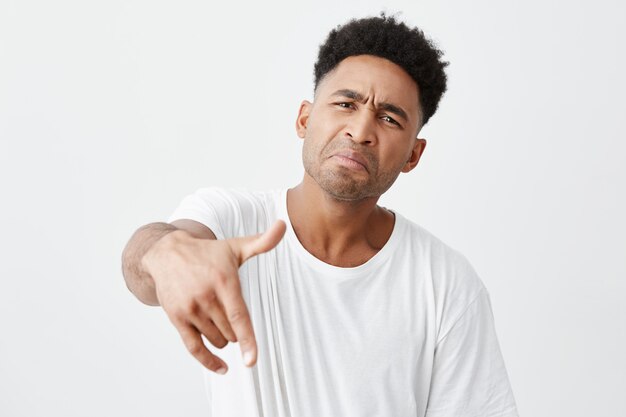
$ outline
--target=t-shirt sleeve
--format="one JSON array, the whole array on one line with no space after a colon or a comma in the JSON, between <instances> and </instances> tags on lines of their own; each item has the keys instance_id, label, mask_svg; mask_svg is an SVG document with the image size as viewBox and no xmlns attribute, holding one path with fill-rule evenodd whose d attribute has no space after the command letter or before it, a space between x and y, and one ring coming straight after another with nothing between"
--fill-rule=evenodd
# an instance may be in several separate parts
<instances>
[{"instance_id":1,"label":"t-shirt sleeve","mask_svg":"<svg viewBox=\"0 0 626 417\"><path fill-rule=\"evenodd\" d=\"M255 195L244 190L233 190L210 187L200 189L190 195L186 196L168 219L169 223L181 219L187 219L196 221L205 225L214 233L217 239L225 239L255 234L266 229L266 225L264 209Z\"/></svg>"},{"instance_id":2,"label":"t-shirt sleeve","mask_svg":"<svg viewBox=\"0 0 626 417\"><path fill-rule=\"evenodd\" d=\"M433 370L426 417L517 417L518 413L496 334L489 294L484 287L477 295L447 332L439 340L435 349Z\"/></svg>"}]
</instances>

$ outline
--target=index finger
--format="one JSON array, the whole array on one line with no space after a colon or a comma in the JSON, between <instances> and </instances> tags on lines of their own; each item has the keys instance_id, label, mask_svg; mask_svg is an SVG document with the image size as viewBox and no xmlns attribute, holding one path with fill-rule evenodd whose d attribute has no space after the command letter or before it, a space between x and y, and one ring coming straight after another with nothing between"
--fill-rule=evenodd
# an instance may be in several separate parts
<instances>
[{"instance_id":1,"label":"index finger","mask_svg":"<svg viewBox=\"0 0 626 417\"><path fill-rule=\"evenodd\" d=\"M218 295L223 305L227 320L236 336L236 340L239 342L243 360L246 366L251 367L256 363L257 353L257 348L256 341L251 321L248 310L242 295L238 277L236 280L228 280L226 285L217 291Z\"/></svg>"}]
</instances>

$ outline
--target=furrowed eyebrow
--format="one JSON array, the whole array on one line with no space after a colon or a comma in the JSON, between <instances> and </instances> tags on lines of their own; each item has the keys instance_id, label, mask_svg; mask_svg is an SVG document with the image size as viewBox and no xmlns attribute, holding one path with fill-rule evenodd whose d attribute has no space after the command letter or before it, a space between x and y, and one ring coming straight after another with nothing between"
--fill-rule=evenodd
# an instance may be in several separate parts
<instances>
[{"instance_id":1,"label":"furrowed eyebrow","mask_svg":"<svg viewBox=\"0 0 626 417\"><path fill-rule=\"evenodd\" d=\"M364 97L359 93L353 90L347 89L341 89L334 92L331 96L337 96L344 97L355 100L360 102L364 101ZM380 103L379 107L384 110L393 113L402 118L406 121L408 121L408 116L406 112L402 109L394 104L388 103Z\"/></svg>"},{"instance_id":2,"label":"furrowed eyebrow","mask_svg":"<svg viewBox=\"0 0 626 417\"><path fill-rule=\"evenodd\" d=\"M395 114L402 118L406 121L408 121L408 117L405 111L400 108L399 107L389 103L381 103L380 106L382 109Z\"/></svg>"},{"instance_id":3,"label":"furrowed eyebrow","mask_svg":"<svg viewBox=\"0 0 626 417\"><path fill-rule=\"evenodd\" d=\"M359 93L353 90L347 89L341 89L336 91L331 95L334 96L340 96L348 98L359 101L363 101L363 96Z\"/></svg>"}]
</instances>

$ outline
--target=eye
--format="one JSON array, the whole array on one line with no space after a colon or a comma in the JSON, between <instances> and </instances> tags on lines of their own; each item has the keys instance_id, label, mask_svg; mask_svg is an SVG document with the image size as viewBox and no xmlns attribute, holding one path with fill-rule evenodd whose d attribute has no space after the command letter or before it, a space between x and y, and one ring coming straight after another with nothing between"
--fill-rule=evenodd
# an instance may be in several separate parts
<instances>
[{"instance_id":1,"label":"eye","mask_svg":"<svg viewBox=\"0 0 626 417\"><path fill-rule=\"evenodd\" d=\"M348 102L339 102L334 104L338 105L339 107L346 108L352 108L353 106L353 104Z\"/></svg>"},{"instance_id":2,"label":"eye","mask_svg":"<svg viewBox=\"0 0 626 417\"><path fill-rule=\"evenodd\" d=\"M400 126L400 124L395 120L389 116L388 115L384 115L383 117L382 115L382 119L386 121L387 122L394 124L398 126Z\"/></svg>"}]
</instances>

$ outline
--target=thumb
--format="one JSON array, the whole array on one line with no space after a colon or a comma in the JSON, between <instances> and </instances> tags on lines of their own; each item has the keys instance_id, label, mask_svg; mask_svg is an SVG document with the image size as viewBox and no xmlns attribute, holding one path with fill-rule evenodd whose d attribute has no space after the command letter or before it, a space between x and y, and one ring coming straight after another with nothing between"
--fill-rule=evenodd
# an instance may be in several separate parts
<instances>
[{"instance_id":1,"label":"thumb","mask_svg":"<svg viewBox=\"0 0 626 417\"><path fill-rule=\"evenodd\" d=\"M263 233L256 235L238 238L230 239L229 242L239 261L240 265L248 259L259 254L267 252L276 247L285 234L286 228L285 222L281 220L277 220L274 224Z\"/></svg>"}]
</instances>

